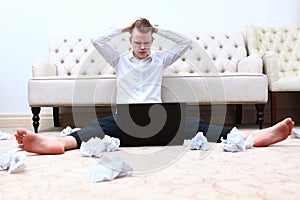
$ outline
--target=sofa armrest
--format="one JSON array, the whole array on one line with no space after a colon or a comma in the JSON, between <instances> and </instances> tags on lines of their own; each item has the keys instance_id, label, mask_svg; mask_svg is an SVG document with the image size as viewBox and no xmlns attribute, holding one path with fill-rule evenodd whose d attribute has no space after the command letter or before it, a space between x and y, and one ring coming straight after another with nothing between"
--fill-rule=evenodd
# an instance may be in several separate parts
<instances>
[{"instance_id":1,"label":"sofa armrest","mask_svg":"<svg viewBox=\"0 0 300 200\"><path fill-rule=\"evenodd\" d=\"M263 62L261 56L257 54L253 54L239 61L238 66L238 72L242 72L259 73L263 73Z\"/></svg>"},{"instance_id":2,"label":"sofa armrest","mask_svg":"<svg viewBox=\"0 0 300 200\"><path fill-rule=\"evenodd\" d=\"M278 80L279 80L278 68L277 55L275 53L268 51L270 52L266 52L263 57L263 62L264 72L268 77L270 87L271 85L271 83L276 82Z\"/></svg>"},{"instance_id":3,"label":"sofa armrest","mask_svg":"<svg viewBox=\"0 0 300 200\"><path fill-rule=\"evenodd\" d=\"M32 67L32 75L33 77L46 76L55 76L57 75L57 71L55 66L50 65L50 64L46 58L35 58Z\"/></svg>"}]
</instances>

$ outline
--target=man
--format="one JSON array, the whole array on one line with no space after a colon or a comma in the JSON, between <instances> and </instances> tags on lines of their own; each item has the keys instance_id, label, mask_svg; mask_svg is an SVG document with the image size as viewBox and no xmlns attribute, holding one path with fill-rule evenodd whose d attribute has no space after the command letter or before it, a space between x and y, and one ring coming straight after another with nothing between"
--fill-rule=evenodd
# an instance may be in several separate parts
<instances>
[{"instance_id":1,"label":"man","mask_svg":"<svg viewBox=\"0 0 300 200\"><path fill-rule=\"evenodd\" d=\"M108 63L115 68L117 77L117 103L161 103L161 88L162 76L164 69L176 61L187 50L191 43L191 40L167 30L162 30L152 26L150 22L146 19L140 18L131 25L122 29L115 29L106 34L93 39L92 42L101 55L105 58ZM79 148L82 141L86 141L93 137L98 137L103 138L105 134L116 137L118 137L118 127L113 116L110 117L102 118L92 122L81 130L73 133L66 137L48 137L36 134L24 129L17 129L15 135L17 141L20 147L27 151L42 154L59 154L67 150ZM294 123L291 118L287 118L272 127L266 129L244 133L246 139L249 135L253 135L255 139L254 146L267 146L286 139L291 133ZM133 50L124 54L121 54L105 42L118 35L125 32L130 32L131 35L129 39ZM225 138L231 129L211 125L199 119L187 121L191 126L196 124L197 130L203 132L205 136L212 128L218 135L218 139ZM153 32L172 41L176 44L173 48L167 51L150 52L150 48L153 42Z\"/></svg>"}]
</instances>

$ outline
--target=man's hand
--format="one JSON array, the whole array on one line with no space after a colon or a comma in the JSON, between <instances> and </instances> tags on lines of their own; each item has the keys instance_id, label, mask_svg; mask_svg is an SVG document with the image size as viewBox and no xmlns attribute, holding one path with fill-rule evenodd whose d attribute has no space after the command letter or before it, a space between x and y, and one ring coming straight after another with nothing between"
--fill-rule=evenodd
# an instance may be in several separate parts
<instances>
[{"instance_id":1,"label":"man's hand","mask_svg":"<svg viewBox=\"0 0 300 200\"><path fill-rule=\"evenodd\" d=\"M134 24L131 24L131 25L120 30L124 33L127 32L129 32L134 28Z\"/></svg>"},{"instance_id":2,"label":"man's hand","mask_svg":"<svg viewBox=\"0 0 300 200\"><path fill-rule=\"evenodd\" d=\"M153 27L153 33L157 33L158 29L158 25L155 24Z\"/></svg>"}]
</instances>

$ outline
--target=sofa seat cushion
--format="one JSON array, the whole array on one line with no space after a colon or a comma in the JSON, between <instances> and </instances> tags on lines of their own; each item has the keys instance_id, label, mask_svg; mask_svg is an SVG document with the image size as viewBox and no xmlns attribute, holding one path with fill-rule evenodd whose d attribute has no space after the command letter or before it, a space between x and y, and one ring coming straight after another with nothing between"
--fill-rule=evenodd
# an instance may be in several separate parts
<instances>
[{"instance_id":1,"label":"sofa seat cushion","mask_svg":"<svg viewBox=\"0 0 300 200\"><path fill-rule=\"evenodd\" d=\"M270 90L273 91L277 92L284 91L286 92L291 91L300 91L300 77L284 77L280 78L275 82L272 83L272 85L270 85Z\"/></svg>"},{"instance_id":2,"label":"sofa seat cushion","mask_svg":"<svg viewBox=\"0 0 300 200\"><path fill-rule=\"evenodd\" d=\"M28 84L29 104L31 106L39 106L44 107L51 106L49 107L60 106L82 105L86 106L98 104L102 104L103 105L112 103L112 95L114 91L116 83L115 82L115 78L111 76L110 78L106 77L99 78L95 76L94 78L90 77L67 77L57 76L55 77L42 77L30 79Z\"/></svg>"},{"instance_id":3,"label":"sofa seat cushion","mask_svg":"<svg viewBox=\"0 0 300 200\"><path fill-rule=\"evenodd\" d=\"M256 73L221 73L219 74L210 74L190 75L178 77L172 76L166 76L163 78L162 99L166 102L171 102L175 101L202 104L235 104L240 103L247 104L266 103L268 98L267 86L267 76L262 74Z\"/></svg>"},{"instance_id":4,"label":"sofa seat cushion","mask_svg":"<svg viewBox=\"0 0 300 200\"><path fill-rule=\"evenodd\" d=\"M217 74L213 73L208 73L198 74L200 73L174 74L168 73L164 75L162 85L162 98L163 102L183 102L200 104L221 103L231 104L238 103L267 103L267 79L266 75L255 73L221 73ZM116 92L116 80L114 75L108 75L104 76L69 76L65 77L61 76L37 77L29 80L29 105L37 107L69 106L106 105L115 104Z\"/></svg>"}]
</instances>

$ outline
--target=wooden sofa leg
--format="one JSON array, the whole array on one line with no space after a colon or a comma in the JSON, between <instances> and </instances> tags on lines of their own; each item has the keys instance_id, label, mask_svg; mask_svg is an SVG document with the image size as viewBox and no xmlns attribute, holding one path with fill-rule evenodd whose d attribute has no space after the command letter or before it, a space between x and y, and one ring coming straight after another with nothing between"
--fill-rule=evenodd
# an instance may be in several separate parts
<instances>
[{"instance_id":1,"label":"wooden sofa leg","mask_svg":"<svg viewBox=\"0 0 300 200\"><path fill-rule=\"evenodd\" d=\"M271 109L271 125L274 125L277 121L277 93L275 92L269 92L271 93L270 97Z\"/></svg>"},{"instance_id":2,"label":"wooden sofa leg","mask_svg":"<svg viewBox=\"0 0 300 200\"><path fill-rule=\"evenodd\" d=\"M60 126L59 113L59 107L53 107L53 115L54 127L59 127Z\"/></svg>"},{"instance_id":3,"label":"wooden sofa leg","mask_svg":"<svg viewBox=\"0 0 300 200\"><path fill-rule=\"evenodd\" d=\"M264 110L265 104L255 104L255 105L257 112L257 124L259 125L259 129L262 129L263 128L264 116Z\"/></svg>"},{"instance_id":4,"label":"wooden sofa leg","mask_svg":"<svg viewBox=\"0 0 300 200\"><path fill-rule=\"evenodd\" d=\"M241 124L242 120L242 104L236 104L236 124Z\"/></svg>"},{"instance_id":5,"label":"wooden sofa leg","mask_svg":"<svg viewBox=\"0 0 300 200\"><path fill-rule=\"evenodd\" d=\"M32 118L33 122L34 132L37 133L38 133L38 128L40 123L39 122L40 118L39 115L41 108L39 107L31 107L31 109L33 116Z\"/></svg>"}]
</instances>

